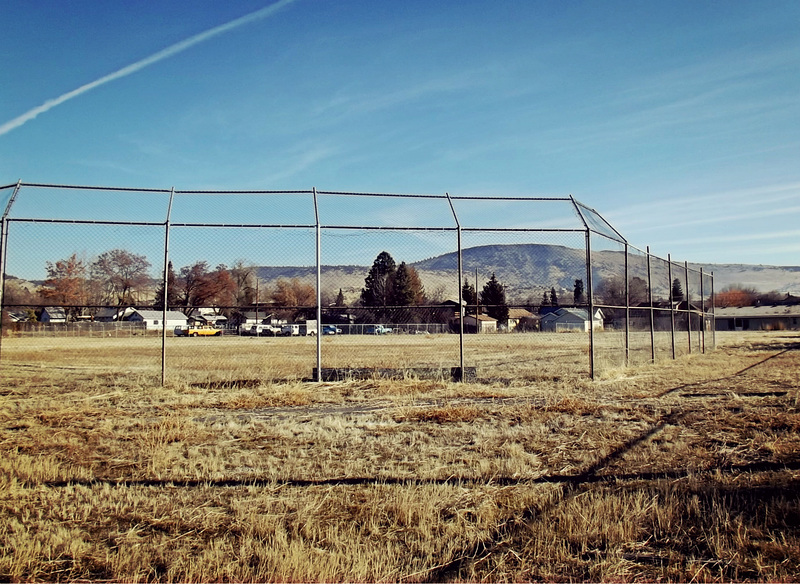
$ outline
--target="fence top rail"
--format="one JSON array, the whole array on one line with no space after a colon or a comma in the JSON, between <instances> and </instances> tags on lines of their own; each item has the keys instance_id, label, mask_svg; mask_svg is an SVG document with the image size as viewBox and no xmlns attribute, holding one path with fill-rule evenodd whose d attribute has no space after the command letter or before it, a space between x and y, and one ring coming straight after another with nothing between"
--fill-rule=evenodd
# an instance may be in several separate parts
<instances>
[{"instance_id":1,"label":"fence top rail","mask_svg":"<svg viewBox=\"0 0 800 584\"><path fill-rule=\"evenodd\" d=\"M312 190L176 190L175 195L245 195L278 194L285 194L310 195L315 192Z\"/></svg>"},{"instance_id":2,"label":"fence top rail","mask_svg":"<svg viewBox=\"0 0 800 584\"><path fill-rule=\"evenodd\" d=\"M521 197L499 196L455 196L451 195L450 199L457 200L486 200L509 201L528 201L551 202L569 202L572 200L567 197Z\"/></svg>"},{"instance_id":3,"label":"fence top rail","mask_svg":"<svg viewBox=\"0 0 800 584\"><path fill-rule=\"evenodd\" d=\"M333 191L322 191L318 190L316 194L321 195L346 196L353 197L382 197L405 198L415 198L438 199L448 200L446 195L430 194L413 194L391 193L361 192Z\"/></svg>"},{"instance_id":4,"label":"fence top rail","mask_svg":"<svg viewBox=\"0 0 800 584\"><path fill-rule=\"evenodd\" d=\"M172 189L147 188L137 187L100 186L80 185L51 184L41 183L28 183L22 182L19 187L44 188L60 189L83 190L112 191L121 192L134 192L168 194L172 192Z\"/></svg>"},{"instance_id":5,"label":"fence top rail","mask_svg":"<svg viewBox=\"0 0 800 584\"><path fill-rule=\"evenodd\" d=\"M312 229L317 226L314 224L253 224L217 223L193 223L171 222L169 226L179 228L265 228L288 229Z\"/></svg>"},{"instance_id":6,"label":"fence top rail","mask_svg":"<svg viewBox=\"0 0 800 584\"><path fill-rule=\"evenodd\" d=\"M70 224L81 224L114 225L145 226L163 226L165 222L139 221L100 220L66 219L36 218L9 218L6 220L10 223L14 222L21 223L47 223Z\"/></svg>"},{"instance_id":7,"label":"fence top rail","mask_svg":"<svg viewBox=\"0 0 800 584\"><path fill-rule=\"evenodd\" d=\"M177 195L239 195L262 194L314 194L314 189L271 190L267 189L251 189L237 190L215 189L184 189L133 187L90 185L75 185L56 183L19 182L19 187L82 190L153 193L168 194L172 192ZM511 196L472 195L451 195L449 198L456 200L479 200L517 201L568 202L574 201L571 197ZM384 193L372 192L335 191L316 190L317 194L322 195L376 197L425 198L447 200L448 196L443 194ZM0 190L16 187L17 182L0 186ZM580 204L584 208L591 209L585 205Z\"/></svg>"}]
</instances>

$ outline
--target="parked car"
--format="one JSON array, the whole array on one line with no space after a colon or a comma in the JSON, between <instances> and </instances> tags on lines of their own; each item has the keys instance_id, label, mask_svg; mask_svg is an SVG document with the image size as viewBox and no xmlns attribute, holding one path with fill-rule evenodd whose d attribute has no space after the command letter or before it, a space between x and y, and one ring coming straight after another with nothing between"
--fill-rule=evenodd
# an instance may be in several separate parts
<instances>
[{"instance_id":1,"label":"parked car","mask_svg":"<svg viewBox=\"0 0 800 584\"><path fill-rule=\"evenodd\" d=\"M222 334L222 330L208 325L191 325L184 327L180 326L176 326L173 332L175 336L189 336L193 337L204 336L219 336Z\"/></svg>"},{"instance_id":2,"label":"parked car","mask_svg":"<svg viewBox=\"0 0 800 584\"><path fill-rule=\"evenodd\" d=\"M324 325L323 328L323 335L333 335L340 334L342 333L342 329L337 327L333 325Z\"/></svg>"},{"instance_id":3,"label":"parked car","mask_svg":"<svg viewBox=\"0 0 800 584\"><path fill-rule=\"evenodd\" d=\"M300 336L300 326L297 324L286 324L281 327L281 336Z\"/></svg>"},{"instance_id":4,"label":"parked car","mask_svg":"<svg viewBox=\"0 0 800 584\"><path fill-rule=\"evenodd\" d=\"M255 336L275 336L281 333L282 330L281 327L276 327L272 325L253 325L250 329L249 334Z\"/></svg>"},{"instance_id":5,"label":"parked car","mask_svg":"<svg viewBox=\"0 0 800 584\"><path fill-rule=\"evenodd\" d=\"M382 325L375 325L366 328L366 334L380 335L389 334L393 332L392 328L385 327Z\"/></svg>"}]
</instances>

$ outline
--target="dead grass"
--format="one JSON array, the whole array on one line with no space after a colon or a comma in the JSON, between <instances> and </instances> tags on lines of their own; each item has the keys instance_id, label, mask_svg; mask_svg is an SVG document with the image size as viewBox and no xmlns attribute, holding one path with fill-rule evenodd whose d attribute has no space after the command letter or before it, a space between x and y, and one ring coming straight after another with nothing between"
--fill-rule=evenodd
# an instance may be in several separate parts
<instances>
[{"instance_id":1,"label":"dead grass","mask_svg":"<svg viewBox=\"0 0 800 584\"><path fill-rule=\"evenodd\" d=\"M648 363L590 382L547 363L540 375L470 385L410 378L315 384L300 382L297 361L245 355L228 369L214 368L161 389L156 373L140 366L141 352L131 351L127 376L118 373L125 351L122 342L100 358L93 342L71 350L71 365L60 362L55 343L44 353L16 347L0 373L0 580L246 581L507 581L511 580L686 581L794 581L800 578L800 350L800 335L776 333L718 335L719 350L653 365ZM498 355L481 357L499 372L513 348L498 345ZM430 347L443 341L425 338Z\"/></svg>"}]
</instances>

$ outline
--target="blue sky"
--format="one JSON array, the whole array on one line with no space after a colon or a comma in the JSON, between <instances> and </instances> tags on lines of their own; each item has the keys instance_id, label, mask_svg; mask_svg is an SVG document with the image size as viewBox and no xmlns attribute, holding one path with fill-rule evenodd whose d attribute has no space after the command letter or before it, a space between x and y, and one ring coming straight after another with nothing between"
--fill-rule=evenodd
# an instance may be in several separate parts
<instances>
[{"instance_id":1,"label":"blue sky","mask_svg":"<svg viewBox=\"0 0 800 584\"><path fill-rule=\"evenodd\" d=\"M689 261L800 265L800 3L795 1L663 2L515 2L421 1L386 2L302 0L217 2L28 1L6 0L0 7L4 30L0 38L0 185L17 181L189 189L309 189L500 196L573 196L604 215L632 244ZM55 200L42 208L58 216Z\"/></svg>"}]
</instances>

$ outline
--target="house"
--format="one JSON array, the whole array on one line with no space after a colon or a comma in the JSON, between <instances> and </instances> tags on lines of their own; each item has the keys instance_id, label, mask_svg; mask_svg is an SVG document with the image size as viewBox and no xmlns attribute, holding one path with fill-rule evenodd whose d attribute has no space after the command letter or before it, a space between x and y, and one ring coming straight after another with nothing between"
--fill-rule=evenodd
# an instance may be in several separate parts
<instances>
[{"instance_id":1,"label":"house","mask_svg":"<svg viewBox=\"0 0 800 584\"><path fill-rule=\"evenodd\" d=\"M450 307L455 311L453 312L458 312L459 308L459 301L456 299L447 299L441 303L441 306ZM461 307L465 307L467 305L466 301L462 300L460 304ZM474 309L474 304L473 307Z\"/></svg>"},{"instance_id":2,"label":"house","mask_svg":"<svg viewBox=\"0 0 800 584\"><path fill-rule=\"evenodd\" d=\"M208 325L221 328L227 325L228 321L227 317L219 313L218 309L210 307L193 308L188 315L188 320L189 324Z\"/></svg>"},{"instance_id":3,"label":"house","mask_svg":"<svg viewBox=\"0 0 800 584\"><path fill-rule=\"evenodd\" d=\"M540 326L540 316L532 313L526 309L520 308L509 308L508 315L507 326L509 331L518 330L522 331L539 330ZM522 326L519 325L522 321Z\"/></svg>"},{"instance_id":4,"label":"house","mask_svg":"<svg viewBox=\"0 0 800 584\"><path fill-rule=\"evenodd\" d=\"M261 324L272 324L266 321L273 318L273 313L267 312L266 310L262 311L249 310L245 311L235 311L228 322L233 326L240 328L246 328L249 330L250 326Z\"/></svg>"},{"instance_id":5,"label":"house","mask_svg":"<svg viewBox=\"0 0 800 584\"><path fill-rule=\"evenodd\" d=\"M94 320L97 322L112 322L125 320L137 310L133 307L127 306L129 307L112 307L100 308L95 315Z\"/></svg>"},{"instance_id":6,"label":"house","mask_svg":"<svg viewBox=\"0 0 800 584\"><path fill-rule=\"evenodd\" d=\"M161 330L164 326L165 321L168 329L172 329L177 326L187 326L187 317L181 311L167 311L166 316L166 321L163 320L164 316L163 311L155 310L148 310L136 309L126 320L134 322L144 322L146 330Z\"/></svg>"},{"instance_id":7,"label":"house","mask_svg":"<svg viewBox=\"0 0 800 584\"><path fill-rule=\"evenodd\" d=\"M493 333L497 332L497 320L487 315L480 314L482 315L468 315L464 317L464 332L473 334L476 333ZM457 329L459 326L459 318L457 317L453 319L453 326Z\"/></svg>"},{"instance_id":8,"label":"house","mask_svg":"<svg viewBox=\"0 0 800 584\"><path fill-rule=\"evenodd\" d=\"M690 319L692 330L699 330L704 319L701 305L680 301L656 300L652 302L642 302L631 308L629 312L629 326L635 330L649 330L651 321L650 314L652 308L652 321L654 330L663 331L669 331L673 326L678 330L686 330ZM615 311L620 322L611 322L610 326L624 327L624 318L621 318L621 310ZM708 314L706 314L707 329L710 330L710 322ZM711 307L705 306L706 311Z\"/></svg>"},{"instance_id":9,"label":"house","mask_svg":"<svg viewBox=\"0 0 800 584\"><path fill-rule=\"evenodd\" d=\"M714 312L717 331L750 330L800 330L800 305L763 305L759 306L733 307L716 308Z\"/></svg>"},{"instance_id":10,"label":"house","mask_svg":"<svg viewBox=\"0 0 800 584\"><path fill-rule=\"evenodd\" d=\"M67 317L65 309L61 307L44 307L39 316L39 321L47 323L67 323Z\"/></svg>"},{"instance_id":11,"label":"house","mask_svg":"<svg viewBox=\"0 0 800 584\"><path fill-rule=\"evenodd\" d=\"M264 325L281 326L288 323L286 319L276 318L274 312L258 311L253 310L251 311L237 311L233 313L231 317L227 322L230 327L238 329L242 333L247 334L254 325Z\"/></svg>"},{"instance_id":12,"label":"house","mask_svg":"<svg viewBox=\"0 0 800 584\"><path fill-rule=\"evenodd\" d=\"M596 330L603 329L603 321L604 315L600 309L595 310L591 324L590 322L588 310L575 308L560 308L556 310L548 313L541 317L541 330L545 332L561 332L572 331L589 332L591 326Z\"/></svg>"},{"instance_id":13,"label":"house","mask_svg":"<svg viewBox=\"0 0 800 584\"><path fill-rule=\"evenodd\" d=\"M22 311L8 311L6 313L8 317L11 322L24 322L28 320L29 316L28 312Z\"/></svg>"}]
</instances>

